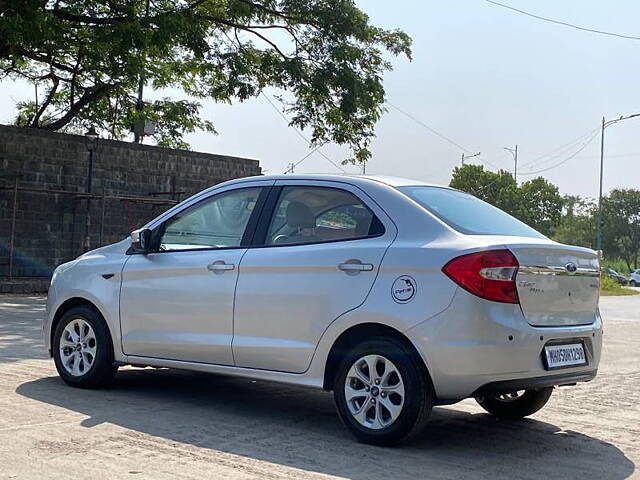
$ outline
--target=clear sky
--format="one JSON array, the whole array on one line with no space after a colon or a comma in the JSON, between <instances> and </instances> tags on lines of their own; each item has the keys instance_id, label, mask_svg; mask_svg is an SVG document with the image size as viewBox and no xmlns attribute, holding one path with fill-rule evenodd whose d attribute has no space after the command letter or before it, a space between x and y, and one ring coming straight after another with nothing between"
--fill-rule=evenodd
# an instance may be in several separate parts
<instances>
[{"instance_id":1,"label":"clear sky","mask_svg":"<svg viewBox=\"0 0 640 480\"><path fill-rule=\"evenodd\" d=\"M513 169L512 155L503 147L519 144L519 182L534 177L529 173L551 167L574 155L563 164L540 174L559 186L562 193L596 196L598 187L599 135L578 152L598 127L604 114L607 119L640 112L640 41L593 34L535 20L480 0L359 0L359 4L377 26L404 29L414 40L414 60L393 59L395 69L384 77L388 101L472 153L482 152L482 159L497 167ZM268 173L282 173L290 162L297 162L310 151L303 141L262 97L245 103L228 106L205 103L204 116L215 123L219 136L199 133L187 136L194 150L258 158ZM462 150L429 131L391 106L378 125L367 173L405 176L447 184L453 167L459 164ZM582 26L640 37L640 3L635 0L598 1L592 0L500 0L516 8ZM605 191L615 187L640 188L640 117L607 128L604 181ZM9 123L14 116L13 101L31 95L32 87L5 82L0 85L0 122ZM340 172L321 155L316 152L298 166L296 172ZM328 144L321 151L337 163L347 155L344 149ZM550 156L546 155L571 142L575 142ZM360 169L349 165L346 170L354 173Z\"/></svg>"}]
</instances>

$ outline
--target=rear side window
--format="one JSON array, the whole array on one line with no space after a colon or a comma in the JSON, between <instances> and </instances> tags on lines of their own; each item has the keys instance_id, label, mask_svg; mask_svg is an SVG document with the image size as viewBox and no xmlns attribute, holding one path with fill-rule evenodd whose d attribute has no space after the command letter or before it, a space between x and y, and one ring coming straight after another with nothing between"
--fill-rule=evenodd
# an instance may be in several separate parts
<instances>
[{"instance_id":1,"label":"rear side window","mask_svg":"<svg viewBox=\"0 0 640 480\"><path fill-rule=\"evenodd\" d=\"M374 214L355 196L349 192L331 187L299 186L301 187L284 187L280 195L266 238L266 245L294 245L358 239L384 234L384 227Z\"/></svg>"},{"instance_id":2,"label":"rear side window","mask_svg":"<svg viewBox=\"0 0 640 480\"><path fill-rule=\"evenodd\" d=\"M397 188L417 203L456 230L466 234L520 236L538 238L547 238L532 228L503 211L469 194L455 190L437 187L415 186L407 186Z\"/></svg>"}]
</instances>

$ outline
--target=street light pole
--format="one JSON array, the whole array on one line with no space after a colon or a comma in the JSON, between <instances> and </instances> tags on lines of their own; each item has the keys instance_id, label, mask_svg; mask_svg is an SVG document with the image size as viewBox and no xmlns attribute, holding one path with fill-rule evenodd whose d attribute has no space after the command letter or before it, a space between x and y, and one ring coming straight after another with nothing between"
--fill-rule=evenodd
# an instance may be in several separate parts
<instances>
[{"instance_id":1,"label":"street light pole","mask_svg":"<svg viewBox=\"0 0 640 480\"><path fill-rule=\"evenodd\" d=\"M145 77L143 72L139 73L138 86L137 99L136 103L135 108L138 112L142 112L144 108L143 94L145 82ZM141 143L143 138L144 128L134 132L134 143ZM145 11L145 19L149 17L150 0L146 0ZM142 63L146 62L145 54L141 54L143 62Z\"/></svg>"},{"instance_id":2,"label":"street light pole","mask_svg":"<svg viewBox=\"0 0 640 480\"><path fill-rule=\"evenodd\" d=\"M461 165L463 168L465 159L477 157L481 155L481 152L471 155L466 155L463 151L461 159Z\"/></svg>"},{"instance_id":3,"label":"street light pole","mask_svg":"<svg viewBox=\"0 0 640 480\"><path fill-rule=\"evenodd\" d=\"M605 128L621 121L626 120L640 116L640 113L624 116L609 121L605 121L605 117L602 118L601 131L600 167L599 184L598 212L597 217L597 231L596 250L600 253L602 250L602 209L603 187L603 176L604 154L604 140Z\"/></svg>"},{"instance_id":4,"label":"street light pole","mask_svg":"<svg viewBox=\"0 0 640 480\"><path fill-rule=\"evenodd\" d=\"M94 158L94 152L97 146L98 134L92 125L85 134L87 149L89 153L89 160L87 176L86 187L86 192L91 194L92 190L93 164Z\"/></svg>"},{"instance_id":5,"label":"street light pole","mask_svg":"<svg viewBox=\"0 0 640 480\"><path fill-rule=\"evenodd\" d=\"M88 175L87 179L86 192L88 193L92 193L92 185L93 169L94 153L94 149L90 149L89 152L89 156Z\"/></svg>"},{"instance_id":6,"label":"street light pole","mask_svg":"<svg viewBox=\"0 0 640 480\"><path fill-rule=\"evenodd\" d=\"M605 117L603 116L602 120L601 133L600 160L599 185L598 209L597 222L597 238L596 249L600 255L602 248L602 208L603 174L604 148Z\"/></svg>"},{"instance_id":7,"label":"street light pole","mask_svg":"<svg viewBox=\"0 0 640 480\"><path fill-rule=\"evenodd\" d=\"M92 125L89 130L85 134L86 142L89 155L89 160L86 184L86 193L92 193L93 166L94 160L94 153L97 146L98 134ZM87 195L87 214L85 235L84 246L86 250L89 250L91 245L90 238L90 226L91 222L90 211L90 197Z\"/></svg>"},{"instance_id":8,"label":"street light pole","mask_svg":"<svg viewBox=\"0 0 640 480\"><path fill-rule=\"evenodd\" d=\"M510 152L514 158L514 172L513 176L515 181L517 182L517 171L518 151L518 146L516 143L515 148L505 147L503 148L506 150Z\"/></svg>"}]
</instances>

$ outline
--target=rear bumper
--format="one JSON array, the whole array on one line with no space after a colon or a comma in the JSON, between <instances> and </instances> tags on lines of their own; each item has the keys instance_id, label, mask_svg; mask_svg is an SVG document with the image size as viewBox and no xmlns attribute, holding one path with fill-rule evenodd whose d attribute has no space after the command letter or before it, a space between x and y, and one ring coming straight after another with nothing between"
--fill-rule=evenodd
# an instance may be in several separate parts
<instances>
[{"instance_id":1,"label":"rear bumper","mask_svg":"<svg viewBox=\"0 0 640 480\"><path fill-rule=\"evenodd\" d=\"M597 369L587 372L549 375L536 377L490 382L477 389L472 395L473 397L502 394L522 390L534 390L547 387L571 385L581 382L587 382L593 380L597 373Z\"/></svg>"},{"instance_id":2,"label":"rear bumper","mask_svg":"<svg viewBox=\"0 0 640 480\"><path fill-rule=\"evenodd\" d=\"M602 321L598 314L591 325L552 327L535 327L527 323L519 305L491 302L476 297L462 289L458 289L449 308L406 332L424 359L432 379L438 401L448 403L477 395L482 391L511 391L528 388L542 388L548 386L572 384L591 380L595 377L600 360L602 341ZM544 347L549 343L575 342L584 342L588 365L548 371L543 364L542 354Z\"/></svg>"}]
</instances>

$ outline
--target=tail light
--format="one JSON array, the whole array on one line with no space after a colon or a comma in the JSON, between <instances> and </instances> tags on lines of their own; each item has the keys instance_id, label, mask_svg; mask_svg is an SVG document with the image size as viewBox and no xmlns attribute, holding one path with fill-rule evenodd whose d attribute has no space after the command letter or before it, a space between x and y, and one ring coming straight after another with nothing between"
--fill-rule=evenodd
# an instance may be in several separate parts
<instances>
[{"instance_id":1,"label":"tail light","mask_svg":"<svg viewBox=\"0 0 640 480\"><path fill-rule=\"evenodd\" d=\"M514 255L508 249L484 251L468 254L452 259L442 269L445 274L460 286L476 296L492 301L515 304L519 303L515 279L518 270L519 264Z\"/></svg>"}]
</instances>

